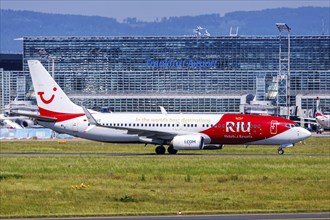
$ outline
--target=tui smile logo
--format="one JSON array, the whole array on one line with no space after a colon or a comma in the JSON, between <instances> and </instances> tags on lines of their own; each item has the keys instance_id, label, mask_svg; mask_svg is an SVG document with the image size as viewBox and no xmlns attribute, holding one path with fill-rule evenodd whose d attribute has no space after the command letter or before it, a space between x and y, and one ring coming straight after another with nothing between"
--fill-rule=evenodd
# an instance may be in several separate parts
<instances>
[{"instance_id":1,"label":"tui smile logo","mask_svg":"<svg viewBox=\"0 0 330 220\"><path fill-rule=\"evenodd\" d=\"M45 92L39 92L37 93L40 97L41 101L45 104L50 104L52 102L55 97L55 96L56 95L52 94L51 98L47 100L43 97L44 93ZM54 86L53 91L56 92L57 90L56 86L55 88Z\"/></svg>"}]
</instances>

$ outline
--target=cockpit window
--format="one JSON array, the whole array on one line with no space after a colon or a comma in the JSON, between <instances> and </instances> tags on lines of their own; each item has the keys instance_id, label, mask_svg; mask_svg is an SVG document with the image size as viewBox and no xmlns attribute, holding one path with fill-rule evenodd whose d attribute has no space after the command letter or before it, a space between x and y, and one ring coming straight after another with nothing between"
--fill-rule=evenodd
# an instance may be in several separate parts
<instances>
[{"instance_id":1,"label":"cockpit window","mask_svg":"<svg viewBox=\"0 0 330 220\"><path fill-rule=\"evenodd\" d=\"M298 124L286 124L286 127L291 128L296 127L300 127L300 125Z\"/></svg>"}]
</instances>

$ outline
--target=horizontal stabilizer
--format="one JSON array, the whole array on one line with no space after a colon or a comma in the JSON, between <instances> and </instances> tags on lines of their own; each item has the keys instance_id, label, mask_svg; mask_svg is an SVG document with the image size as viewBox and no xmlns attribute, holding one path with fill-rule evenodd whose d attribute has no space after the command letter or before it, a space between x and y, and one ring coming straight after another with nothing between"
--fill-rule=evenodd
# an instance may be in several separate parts
<instances>
[{"instance_id":1,"label":"horizontal stabilizer","mask_svg":"<svg viewBox=\"0 0 330 220\"><path fill-rule=\"evenodd\" d=\"M57 120L57 118L50 117L37 115L36 114L32 114L20 113L12 112L12 114L20 116L24 116L34 119L38 121L49 122L56 122Z\"/></svg>"}]
</instances>

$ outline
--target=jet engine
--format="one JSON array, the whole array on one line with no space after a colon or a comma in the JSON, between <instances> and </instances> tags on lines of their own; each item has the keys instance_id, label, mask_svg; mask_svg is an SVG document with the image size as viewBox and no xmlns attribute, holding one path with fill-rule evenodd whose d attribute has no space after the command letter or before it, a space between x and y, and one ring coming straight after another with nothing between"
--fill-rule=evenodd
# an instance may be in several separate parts
<instances>
[{"instance_id":1,"label":"jet engine","mask_svg":"<svg viewBox=\"0 0 330 220\"><path fill-rule=\"evenodd\" d=\"M222 144L211 144L213 145L209 144L207 145L205 145L203 149L206 150L212 150L223 149L224 147L224 145Z\"/></svg>"},{"instance_id":2,"label":"jet engine","mask_svg":"<svg viewBox=\"0 0 330 220\"><path fill-rule=\"evenodd\" d=\"M17 124L19 124L24 128L29 128L34 126L34 121L29 119L25 119L23 120L19 120L19 123Z\"/></svg>"},{"instance_id":3,"label":"jet engine","mask_svg":"<svg viewBox=\"0 0 330 220\"><path fill-rule=\"evenodd\" d=\"M198 135L181 135L174 137L172 141L172 146L173 144L174 149L179 150L202 150L204 147L204 139L202 136Z\"/></svg>"}]
</instances>

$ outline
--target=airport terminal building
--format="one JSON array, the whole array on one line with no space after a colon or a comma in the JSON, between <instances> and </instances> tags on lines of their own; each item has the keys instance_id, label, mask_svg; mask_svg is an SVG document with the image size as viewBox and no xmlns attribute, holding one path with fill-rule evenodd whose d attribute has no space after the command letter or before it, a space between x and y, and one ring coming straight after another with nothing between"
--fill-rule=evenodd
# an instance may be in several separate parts
<instances>
[{"instance_id":1,"label":"airport terminal building","mask_svg":"<svg viewBox=\"0 0 330 220\"><path fill-rule=\"evenodd\" d=\"M300 109L308 109L315 108L315 97L320 96L322 106L330 106L330 36L290 36L290 45L287 36L228 36L204 37L189 36L185 37L23 37L23 72L17 73L18 79L15 83L11 78L12 88L16 88L20 96L28 94L31 83L28 73L27 60L32 59L39 59L51 74L54 66L54 78L75 103L91 108L107 108L115 112L159 112L159 106L163 106L170 112L242 112L242 104L246 104L257 94L261 100L270 100L276 103L274 96L274 79L278 76L282 58L279 51L290 51L289 86L289 100L290 106L296 106ZM6 82L2 79L3 93L6 93ZM3 70L1 78L8 78Z\"/></svg>"}]
</instances>

